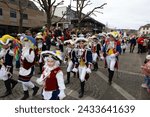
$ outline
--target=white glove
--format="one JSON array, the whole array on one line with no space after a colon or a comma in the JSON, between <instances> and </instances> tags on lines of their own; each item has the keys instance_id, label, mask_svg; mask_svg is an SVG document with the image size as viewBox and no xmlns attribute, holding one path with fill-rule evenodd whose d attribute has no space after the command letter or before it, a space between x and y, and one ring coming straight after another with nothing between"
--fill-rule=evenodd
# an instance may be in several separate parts
<instances>
[{"instance_id":1,"label":"white glove","mask_svg":"<svg viewBox=\"0 0 150 117\"><path fill-rule=\"evenodd\" d=\"M72 71L76 73L78 72L78 69L77 68L73 68Z\"/></svg>"},{"instance_id":2,"label":"white glove","mask_svg":"<svg viewBox=\"0 0 150 117\"><path fill-rule=\"evenodd\" d=\"M64 90L60 90L60 92L58 96L60 100L61 100L66 97L66 96L64 92Z\"/></svg>"},{"instance_id":3,"label":"white glove","mask_svg":"<svg viewBox=\"0 0 150 117\"><path fill-rule=\"evenodd\" d=\"M87 68L86 71L87 73L91 73L91 69L89 68Z\"/></svg>"},{"instance_id":4,"label":"white glove","mask_svg":"<svg viewBox=\"0 0 150 117\"><path fill-rule=\"evenodd\" d=\"M37 84L42 85L43 85L44 82L42 78L38 78L36 81Z\"/></svg>"}]
</instances>

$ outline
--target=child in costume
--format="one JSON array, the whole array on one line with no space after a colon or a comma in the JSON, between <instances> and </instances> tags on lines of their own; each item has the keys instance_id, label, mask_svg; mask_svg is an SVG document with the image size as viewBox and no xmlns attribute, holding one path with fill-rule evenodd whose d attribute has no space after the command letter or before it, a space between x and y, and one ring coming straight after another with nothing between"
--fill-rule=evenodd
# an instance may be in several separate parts
<instances>
[{"instance_id":1,"label":"child in costume","mask_svg":"<svg viewBox=\"0 0 150 117\"><path fill-rule=\"evenodd\" d=\"M77 63L77 59L76 55L75 50L73 47L74 42L72 41L74 40L66 40L68 41L64 41L64 45L65 43L67 45L64 56L65 56L64 61L65 64L67 61L67 82L64 84L69 84L70 82L70 74L72 70L74 65Z\"/></svg>"},{"instance_id":2,"label":"child in costume","mask_svg":"<svg viewBox=\"0 0 150 117\"><path fill-rule=\"evenodd\" d=\"M98 69L98 65L97 58L100 57L101 48L101 44L98 42L98 38L94 35L92 36L92 40L93 38L91 48L92 52L93 64L94 68L93 71L97 71Z\"/></svg>"},{"instance_id":3,"label":"child in costume","mask_svg":"<svg viewBox=\"0 0 150 117\"><path fill-rule=\"evenodd\" d=\"M8 78L5 78L4 81L6 89L6 91L2 97L8 96L8 95L12 94L12 90L16 85L18 82L16 80L12 79L13 69L13 61L14 53L12 48L11 47L13 43L14 37L13 37L9 35L4 35L4 37L3 35L1 39L0 37L0 42L2 45L2 49L0 53L0 58L3 58L4 62L3 64L6 68L7 70L10 74L9 73Z\"/></svg>"},{"instance_id":4,"label":"child in costume","mask_svg":"<svg viewBox=\"0 0 150 117\"><path fill-rule=\"evenodd\" d=\"M117 62L119 53L120 51L116 42L116 39L118 35L116 32L112 32L108 34L109 38L105 45L104 47L103 45L103 49L102 49L105 54L106 52L106 61L108 69L109 75L108 74L109 79L108 82L110 86L112 84L113 74L114 76L114 71L117 66Z\"/></svg>"},{"instance_id":5,"label":"child in costume","mask_svg":"<svg viewBox=\"0 0 150 117\"><path fill-rule=\"evenodd\" d=\"M33 47L35 44L35 39L33 37L29 36L25 36L23 40L22 39L23 46L21 58L21 65L22 65L19 70L19 77L18 81L22 83L24 94L24 95L21 99L21 100L25 100L25 99L29 98L29 94L28 89L31 88L33 89L33 93L32 96L35 96L37 93L39 89L39 87L35 86L31 81L31 77L32 77L34 72L35 56L35 52Z\"/></svg>"},{"instance_id":6,"label":"child in costume","mask_svg":"<svg viewBox=\"0 0 150 117\"><path fill-rule=\"evenodd\" d=\"M64 82L63 73L60 67L59 66L59 61L62 60L61 55L60 57L60 53L56 53L53 51L44 51L41 53L44 58L45 62L45 64L43 68L43 72L40 78L38 80L37 78L37 83L43 85L43 89L42 94L44 100L57 100L62 99L66 96L64 90L65 90L65 86Z\"/></svg>"},{"instance_id":7,"label":"child in costume","mask_svg":"<svg viewBox=\"0 0 150 117\"><path fill-rule=\"evenodd\" d=\"M79 98L82 98L84 94L84 90L85 82L89 76L90 72L91 74L92 59L92 54L91 49L87 48L86 49L87 40L88 39L86 39L82 36L78 38L77 39L75 42L76 43L80 44L79 45L79 47L77 51L78 65L78 67L76 64L72 71L74 72L78 72L78 74L80 82L80 86L81 88L79 92Z\"/></svg>"}]
</instances>

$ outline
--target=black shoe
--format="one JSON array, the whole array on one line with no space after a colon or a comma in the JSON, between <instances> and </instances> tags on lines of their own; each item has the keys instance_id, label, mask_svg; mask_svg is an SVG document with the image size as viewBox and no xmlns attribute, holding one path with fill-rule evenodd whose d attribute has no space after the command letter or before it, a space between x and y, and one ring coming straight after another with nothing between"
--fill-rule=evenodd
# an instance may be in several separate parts
<instances>
[{"instance_id":1,"label":"black shoe","mask_svg":"<svg viewBox=\"0 0 150 117\"><path fill-rule=\"evenodd\" d=\"M81 94L81 89L77 92L80 94Z\"/></svg>"},{"instance_id":2,"label":"black shoe","mask_svg":"<svg viewBox=\"0 0 150 117\"><path fill-rule=\"evenodd\" d=\"M24 91L24 95L21 99L21 100L25 100L29 98L29 92L28 91Z\"/></svg>"},{"instance_id":3,"label":"black shoe","mask_svg":"<svg viewBox=\"0 0 150 117\"><path fill-rule=\"evenodd\" d=\"M78 97L81 98L83 97L83 93L81 92Z\"/></svg>"},{"instance_id":4,"label":"black shoe","mask_svg":"<svg viewBox=\"0 0 150 117\"><path fill-rule=\"evenodd\" d=\"M33 88L33 92L32 96L35 96L37 93L39 89L40 88L36 86Z\"/></svg>"},{"instance_id":5,"label":"black shoe","mask_svg":"<svg viewBox=\"0 0 150 117\"><path fill-rule=\"evenodd\" d=\"M111 87L112 82L109 81L108 83Z\"/></svg>"},{"instance_id":6,"label":"black shoe","mask_svg":"<svg viewBox=\"0 0 150 117\"><path fill-rule=\"evenodd\" d=\"M95 71L99 70L97 69L96 67Z\"/></svg>"},{"instance_id":7,"label":"black shoe","mask_svg":"<svg viewBox=\"0 0 150 117\"><path fill-rule=\"evenodd\" d=\"M12 94L12 92L10 91L6 91L3 96L0 97L3 98Z\"/></svg>"}]
</instances>

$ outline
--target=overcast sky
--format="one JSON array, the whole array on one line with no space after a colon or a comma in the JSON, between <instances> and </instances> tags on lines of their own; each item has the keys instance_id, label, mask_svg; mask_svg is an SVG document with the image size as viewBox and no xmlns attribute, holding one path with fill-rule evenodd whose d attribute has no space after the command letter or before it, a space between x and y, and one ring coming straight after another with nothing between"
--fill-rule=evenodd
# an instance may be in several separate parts
<instances>
[{"instance_id":1,"label":"overcast sky","mask_svg":"<svg viewBox=\"0 0 150 117\"><path fill-rule=\"evenodd\" d=\"M96 6L101 5L101 4L106 2L108 4L103 8L105 9L101 10L104 14L97 14L97 17L91 16L93 17L97 20L105 24L108 24L109 27L118 28L124 28L137 29L141 26L150 23L150 0L91 0L91 1L93 4L89 7L86 8L86 11L88 11ZM65 1L64 4L67 5L70 3L70 0L63 0ZM74 3L73 1L72 4Z\"/></svg>"},{"instance_id":2,"label":"overcast sky","mask_svg":"<svg viewBox=\"0 0 150 117\"><path fill-rule=\"evenodd\" d=\"M104 3L107 3L103 10L100 10L104 13L102 14L97 14L97 17L93 16L92 17L101 22L105 24L106 26L106 24L110 27L114 28L127 29L139 29L140 26L150 23L150 0L91 0L91 1L93 4L85 8L84 13L88 12L88 11L97 6L99 6ZM64 1L64 5L67 6L70 4L70 0L65 0ZM71 0L72 2L72 6L75 6L75 2L73 2L73 0ZM62 0L58 0L59 3Z\"/></svg>"}]
</instances>

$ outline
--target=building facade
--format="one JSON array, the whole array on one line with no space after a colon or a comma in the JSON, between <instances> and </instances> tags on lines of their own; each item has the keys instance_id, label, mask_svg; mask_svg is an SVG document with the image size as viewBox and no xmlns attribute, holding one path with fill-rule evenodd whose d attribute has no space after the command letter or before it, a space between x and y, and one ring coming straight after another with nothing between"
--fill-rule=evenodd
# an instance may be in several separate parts
<instances>
[{"instance_id":1,"label":"building facade","mask_svg":"<svg viewBox=\"0 0 150 117\"><path fill-rule=\"evenodd\" d=\"M139 29L139 33L140 35L145 34L150 34L150 24L146 24L146 25L140 27Z\"/></svg>"},{"instance_id":2,"label":"building facade","mask_svg":"<svg viewBox=\"0 0 150 117\"><path fill-rule=\"evenodd\" d=\"M55 15L61 17L62 15L62 13L66 13L66 17L65 15L66 21L67 19L66 25L69 25L66 27L73 28L78 28L78 19L76 15L76 11L72 10L70 6L67 7L65 6L61 7L56 8ZM98 32L96 31L101 32L104 30L105 26L104 24L90 17L88 17L82 21L81 24L82 30L86 30L85 29L88 31L93 32ZM84 17L84 14L83 15Z\"/></svg>"},{"instance_id":3,"label":"building facade","mask_svg":"<svg viewBox=\"0 0 150 117\"><path fill-rule=\"evenodd\" d=\"M16 33L18 32L19 22L20 17L18 9L19 9L18 6L18 0L8 0L8 5L5 4L0 2L0 35L2 35L6 33ZM31 1L28 1L27 7L23 10L23 16L22 14L23 20L23 28L24 30L35 27L39 27L45 25L46 23L46 16L44 12L39 10L35 4Z\"/></svg>"}]
</instances>

